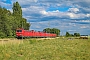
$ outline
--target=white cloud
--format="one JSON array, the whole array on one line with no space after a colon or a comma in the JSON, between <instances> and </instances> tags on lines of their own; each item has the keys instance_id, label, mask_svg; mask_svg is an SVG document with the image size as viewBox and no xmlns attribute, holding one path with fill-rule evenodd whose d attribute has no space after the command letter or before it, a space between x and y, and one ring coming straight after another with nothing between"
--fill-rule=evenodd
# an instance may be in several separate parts
<instances>
[{"instance_id":1,"label":"white cloud","mask_svg":"<svg viewBox=\"0 0 90 60\"><path fill-rule=\"evenodd\" d=\"M89 26L86 26L84 25L79 28L84 29L89 28Z\"/></svg>"},{"instance_id":2,"label":"white cloud","mask_svg":"<svg viewBox=\"0 0 90 60\"><path fill-rule=\"evenodd\" d=\"M90 23L90 20L78 20L80 21L76 20L78 21L75 20L75 22L85 22Z\"/></svg>"},{"instance_id":3,"label":"white cloud","mask_svg":"<svg viewBox=\"0 0 90 60\"><path fill-rule=\"evenodd\" d=\"M86 17L90 17L90 14L86 14L80 13L76 14L78 13L68 12L60 12L59 10L53 11L48 11L48 12L44 10L40 11L41 13L41 14L48 16L52 16L63 17L70 17L72 19L77 19L81 18L81 19ZM73 12L76 12L80 10L77 9Z\"/></svg>"},{"instance_id":4,"label":"white cloud","mask_svg":"<svg viewBox=\"0 0 90 60\"><path fill-rule=\"evenodd\" d=\"M61 4L57 4L57 6L61 6Z\"/></svg>"},{"instance_id":5,"label":"white cloud","mask_svg":"<svg viewBox=\"0 0 90 60\"><path fill-rule=\"evenodd\" d=\"M90 14L85 15L88 17L90 17Z\"/></svg>"},{"instance_id":6,"label":"white cloud","mask_svg":"<svg viewBox=\"0 0 90 60\"><path fill-rule=\"evenodd\" d=\"M41 14L45 15L49 14L44 10L40 11Z\"/></svg>"},{"instance_id":7,"label":"white cloud","mask_svg":"<svg viewBox=\"0 0 90 60\"><path fill-rule=\"evenodd\" d=\"M66 14L70 16L70 18L72 18L78 17L76 14L72 13L71 13Z\"/></svg>"},{"instance_id":8,"label":"white cloud","mask_svg":"<svg viewBox=\"0 0 90 60\"><path fill-rule=\"evenodd\" d=\"M76 24L74 23L69 23L70 26L74 26L75 28Z\"/></svg>"},{"instance_id":9,"label":"white cloud","mask_svg":"<svg viewBox=\"0 0 90 60\"><path fill-rule=\"evenodd\" d=\"M21 4L19 5L30 5L31 3L35 3L39 0L12 0L13 2L17 1Z\"/></svg>"},{"instance_id":10,"label":"white cloud","mask_svg":"<svg viewBox=\"0 0 90 60\"><path fill-rule=\"evenodd\" d=\"M23 10L28 11L40 11L44 9L43 7L37 6L30 6L26 8L22 8Z\"/></svg>"},{"instance_id":11,"label":"white cloud","mask_svg":"<svg viewBox=\"0 0 90 60\"><path fill-rule=\"evenodd\" d=\"M77 8L69 8L68 12L69 11L75 13L76 13L80 10Z\"/></svg>"},{"instance_id":12,"label":"white cloud","mask_svg":"<svg viewBox=\"0 0 90 60\"><path fill-rule=\"evenodd\" d=\"M72 19L82 19L88 17L89 17L89 15L81 13L75 14L77 13L69 13L68 11L67 15Z\"/></svg>"},{"instance_id":13,"label":"white cloud","mask_svg":"<svg viewBox=\"0 0 90 60\"><path fill-rule=\"evenodd\" d=\"M76 32L76 30L67 30L70 32Z\"/></svg>"},{"instance_id":14,"label":"white cloud","mask_svg":"<svg viewBox=\"0 0 90 60\"><path fill-rule=\"evenodd\" d=\"M81 20L81 22L90 22L90 20Z\"/></svg>"},{"instance_id":15,"label":"white cloud","mask_svg":"<svg viewBox=\"0 0 90 60\"><path fill-rule=\"evenodd\" d=\"M42 13L40 14L47 16L47 17L50 16L63 17L65 17L69 15L65 12L60 12L59 10L53 11L47 11L43 10L39 12Z\"/></svg>"}]
</instances>

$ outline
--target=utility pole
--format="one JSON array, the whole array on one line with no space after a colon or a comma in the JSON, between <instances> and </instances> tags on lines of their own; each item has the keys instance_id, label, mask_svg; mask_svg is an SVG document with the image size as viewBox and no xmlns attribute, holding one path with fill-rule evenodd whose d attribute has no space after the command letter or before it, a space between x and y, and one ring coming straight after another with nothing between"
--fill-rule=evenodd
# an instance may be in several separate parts
<instances>
[{"instance_id":1,"label":"utility pole","mask_svg":"<svg viewBox=\"0 0 90 60\"><path fill-rule=\"evenodd\" d=\"M22 22L22 30L23 28L23 20ZM23 34L22 36L22 44L23 42Z\"/></svg>"},{"instance_id":2,"label":"utility pole","mask_svg":"<svg viewBox=\"0 0 90 60\"><path fill-rule=\"evenodd\" d=\"M50 21L48 24L49 28L50 28ZM49 35L47 36L50 36L50 30L49 31Z\"/></svg>"},{"instance_id":3,"label":"utility pole","mask_svg":"<svg viewBox=\"0 0 90 60\"><path fill-rule=\"evenodd\" d=\"M22 22L22 29L23 27L23 20Z\"/></svg>"}]
</instances>

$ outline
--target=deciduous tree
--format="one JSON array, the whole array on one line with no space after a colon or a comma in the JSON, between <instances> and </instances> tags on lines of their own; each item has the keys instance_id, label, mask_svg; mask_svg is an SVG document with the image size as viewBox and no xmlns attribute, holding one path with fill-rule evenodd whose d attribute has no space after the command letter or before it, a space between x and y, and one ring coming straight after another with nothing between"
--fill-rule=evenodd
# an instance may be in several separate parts
<instances>
[{"instance_id":1,"label":"deciduous tree","mask_svg":"<svg viewBox=\"0 0 90 60\"><path fill-rule=\"evenodd\" d=\"M58 37L60 34L60 30L56 28L51 28L53 29L49 28L45 28L43 31L47 33L52 33L57 34Z\"/></svg>"}]
</instances>

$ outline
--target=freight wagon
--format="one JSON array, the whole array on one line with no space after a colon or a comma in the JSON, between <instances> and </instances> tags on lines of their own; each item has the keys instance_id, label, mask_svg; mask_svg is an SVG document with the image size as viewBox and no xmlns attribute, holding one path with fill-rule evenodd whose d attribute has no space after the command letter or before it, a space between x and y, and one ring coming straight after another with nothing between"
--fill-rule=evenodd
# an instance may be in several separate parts
<instances>
[{"instance_id":1,"label":"freight wagon","mask_svg":"<svg viewBox=\"0 0 90 60\"><path fill-rule=\"evenodd\" d=\"M24 37L22 38L29 37L44 37L42 38L47 37L56 37L58 35L55 34L43 32L31 30L25 30L21 28L20 28L16 30L16 36L17 38L21 38Z\"/></svg>"}]
</instances>

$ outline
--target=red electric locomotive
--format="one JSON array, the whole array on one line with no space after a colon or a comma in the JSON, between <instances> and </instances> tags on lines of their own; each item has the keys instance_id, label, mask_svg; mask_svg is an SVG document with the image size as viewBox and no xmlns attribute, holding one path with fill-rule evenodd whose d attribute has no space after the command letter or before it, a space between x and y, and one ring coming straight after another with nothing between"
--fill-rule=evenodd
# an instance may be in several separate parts
<instances>
[{"instance_id":1,"label":"red electric locomotive","mask_svg":"<svg viewBox=\"0 0 90 60\"><path fill-rule=\"evenodd\" d=\"M28 37L56 37L58 35L54 34L43 32L31 30L25 30L21 28L20 28L16 30L16 36L17 38Z\"/></svg>"}]
</instances>

